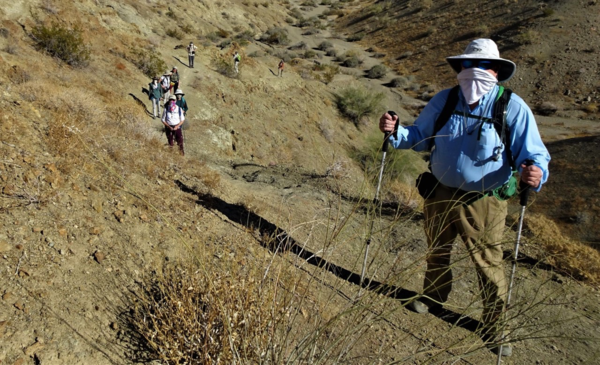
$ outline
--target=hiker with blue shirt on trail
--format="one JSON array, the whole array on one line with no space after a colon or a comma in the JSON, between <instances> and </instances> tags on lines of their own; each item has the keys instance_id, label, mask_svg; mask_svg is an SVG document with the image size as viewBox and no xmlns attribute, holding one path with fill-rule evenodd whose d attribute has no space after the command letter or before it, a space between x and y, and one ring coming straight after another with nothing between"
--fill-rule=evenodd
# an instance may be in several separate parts
<instances>
[{"instance_id":1,"label":"hiker with blue shirt on trail","mask_svg":"<svg viewBox=\"0 0 600 365\"><path fill-rule=\"evenodd\" d=\"M507 213L507 199L516 191L518 170L521 180L535 191L539 191L548 178L549 154L541 139L532 111L520 97L496 83L508 81L516 72L516 65L511 61L500 58L497 45L491 39L476 39L469 44L462 55L447 58L447 62L457 72L458 86L440 92L432 98L412 126L403 127L398 124L398 117L385 113L380 119L380 131L390 133L389 142L396 149L431 150L430 171L421 175L418 183L419 191L424 197L425 228L429 249L422 296L410 302L407 306L418 313L439 311L448 298L453 283L450 263L452 245L457 235L461 236L476 267L483 303L482 323L482 338L489 349L506 357L512 354L512 346L499 344L505 340L506 329L501 317L507 297L507 282L504 271L502 241Z\"/></svg>"}]
</instances>

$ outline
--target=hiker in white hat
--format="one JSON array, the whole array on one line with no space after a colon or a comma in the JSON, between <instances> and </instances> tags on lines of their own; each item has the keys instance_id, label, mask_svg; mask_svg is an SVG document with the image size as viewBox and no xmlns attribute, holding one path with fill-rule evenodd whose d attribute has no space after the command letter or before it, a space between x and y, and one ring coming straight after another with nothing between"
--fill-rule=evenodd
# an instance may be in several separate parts
<instances>
[{"instance_id":1,"label":"hiker in white hat","mask_svg":"<svg viewBox=\"0 0 600 365\"><path fill-rule=\"evenodd\" d=\"M184 97L185 94L184 93L181 89L177 89L175 93L176 99L176 103L183 111L185 116L187 114L188 108L187 102Z\"/></svg>"},{"instance_id":2,"label":"hiker in white hat","mask_svg":"<svg viewBox=\"0 0 600 365\"><path fill-rule=\"evenodd\" d=\"M171 95L165 104L163 114L161 120L165 127L165 131L169 146L173 147L175 139L179 147L181 155L184 155L184 143L182 130L182 126L185 120L185 116L183 110L176 104L177 98L175 95Z\"/></svg>"},{"instance_id":3,"label":"hiker in white hat","mask_svg":"<svg viewBox=\"0 0 600 365\"><path fill-rule=\"evenodd\" d=\"M170 76L171 78L171 72L167 70L160 79L159 82L160 82L163 93L164 100L167 101L169 98L171 85L171 81Z\"/></svg>"},{"instance_id":4,"label":"hiker in white hat","mask_svg":"<svg viewBox=\"0 0 600 365\"><path fill-rule=\"evenodd\" d=\"M480 334L488 347L501 356L511 356L512 348L508 345L500 346L504 338L503 324L500 320L507 297L507 283L504 271L502 241L507 211L507 199L514 194L518 184L516 171L520 171L520 181L535 191L539 191L548 178L549 154L541 139L532 111L520 97L497 83L509 81L516 71L516 65L511 61L501 58L496 43L489 39L478 39L471 42L462 54L446 58L457 76L459 86L441 91L431 99L412 126L398 125L398 115L386 113L380 118L379 128L383 133L390 133L388 141L396 149L431 150L430 171L421 175L417 182L420 194L425 198L424 210L425 218L424 226L429 248L423 294L409 303L408 307L419 313L439 311L448 298L452 285L451 250L457 234L462 238L476 267L483 301L482 330Z\"/></svg>"}]
</instances>

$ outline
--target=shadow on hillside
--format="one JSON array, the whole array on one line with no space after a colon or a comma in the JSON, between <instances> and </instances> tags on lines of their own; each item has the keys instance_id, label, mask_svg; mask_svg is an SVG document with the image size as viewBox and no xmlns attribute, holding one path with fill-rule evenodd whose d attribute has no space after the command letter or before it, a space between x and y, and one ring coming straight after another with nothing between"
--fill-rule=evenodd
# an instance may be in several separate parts
<instances>
[{"instance_id":1,"label":"shadow on hillside","mask_svg":"<svg viewBox=\"0 0 600 365\"><path fill-rule=\"evenodd\" d=\"M148 116L153 116L152 112L149 111L145 103L140 99L132 93L127 94L132 97L136 103L142 107ZM143 93L145 89L143 87L142 91Z\"/></svg>"},{"instance_id":2,"label":"shadow on hillside","mask_svg":"<svg viewBox=\"0 0 600 365\"><path fill-rule=\"evenodd\" d=\"M400 301L402 305L406 305L418 295L416 292L399 287L372 280L368 278L361 284L360 275L323 259L299 244L284 230L262 217L248 210L244 206L237 204L230 204L215 196L198 192L176 179L175 184L184 192L196 195L198 198L197 203L209 210L218 212L224 215L230 220L251 230L258 230L260 237L268 237L273 239L259 241L262 246L274 253L285 251L293 253L310 264L326 270L337 277L352 284L359 285L368 290ZM462 314L445 309L430 313L452 325L466 329L472 332L477 333L482 324L478 321Z\"/></svg>"},{"instance_id":3,"label":"shadow on hillside","mask_svg":"<svg viewBox=\"0 0 600 365\"><path fill-rule=\"evenodd\" d=\"M183 62L181 59L175 56L172 57L184 66L188 68L190 68L188 64Z\"/></svg>"}]
</instances>

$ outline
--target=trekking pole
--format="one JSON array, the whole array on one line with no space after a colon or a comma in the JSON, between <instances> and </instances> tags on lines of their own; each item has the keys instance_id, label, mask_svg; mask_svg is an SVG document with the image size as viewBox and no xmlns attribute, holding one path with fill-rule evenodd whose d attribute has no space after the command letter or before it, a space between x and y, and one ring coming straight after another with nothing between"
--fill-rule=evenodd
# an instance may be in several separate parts
<instances>
[{"instance_id":1,"label":"trekking pole","mask_svg":"<svg viewBox=\"0 0 600 365\"><path fill-rule=\"evenodd\" d=\"M505 308L505 312L509 308L511 300L511 296L514 280L520 243L525 212L528 200L530 190L530 186L521 181L520 184L521 191L520 196L520 202L521 208L515 247L512 260L512 265L509 283L509 289L507 295L507 300ZM505 339L504 330L500 341L500 345L498 349L497 365L501 365L502 351L502 343ZM533 165L533 160L526 160L524 165L529 166Z\"/></svg>"},{"instance_id":2,"label":"trekking pole","mask_svg":"<svg viewBox=\"0 0 600 365\"><path fill-rule=\"evenodd\" d=\"M373 202L374 207L378 200L383 174L386 155L388 147L388 138L392 132L385 132L385 134L381 150L382 150L382 157L380 169L378 178L378 182L375 196ZM366 246L364 259L361 273L360 284L361 289L363 285L368 255L371 240L372 232L374 221L374 219L371 219L370 226L368 233L368 237L366 241ZM393 111L387 111L388 114L393 117L398 115ZM395 138L397 135L397 131L398 121L394 133Z\"/></svg>"}]
</instances>

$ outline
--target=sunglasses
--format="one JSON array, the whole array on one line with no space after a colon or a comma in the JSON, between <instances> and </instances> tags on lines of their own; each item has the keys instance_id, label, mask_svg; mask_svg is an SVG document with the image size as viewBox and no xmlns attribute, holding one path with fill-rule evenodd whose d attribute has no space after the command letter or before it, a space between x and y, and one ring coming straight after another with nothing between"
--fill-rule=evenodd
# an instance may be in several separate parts
<instances>
[{"instance_id":1,"label":"sunglasses","mask_svg":"<svg viewBox=\"0 0 600 365\"><path fill-rule=\"evenodd\" d=\"M461 63L462 67L466 69L472 68L476 67L483 70L488 70L493 68L493 62L489 61L479 60L463 60Z\"/></svg>"}]
</instances>

